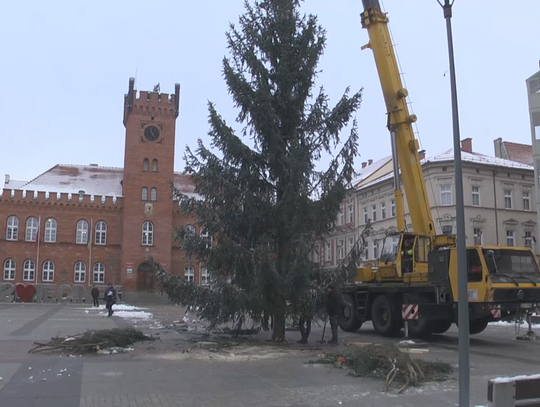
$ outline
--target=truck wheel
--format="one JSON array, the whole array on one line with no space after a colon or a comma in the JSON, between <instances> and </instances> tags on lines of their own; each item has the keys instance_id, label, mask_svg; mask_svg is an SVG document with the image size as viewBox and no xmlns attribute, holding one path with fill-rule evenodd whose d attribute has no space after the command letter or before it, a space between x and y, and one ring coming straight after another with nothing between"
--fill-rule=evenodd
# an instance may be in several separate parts
<instances>
[{"instance_id":1,"label":"truck wheel","mask_svg":"<svg viewBox=\"0 0 540 407\"><path fill-rule=\"evenodd\" d=\"M425 319L421 319L417 320L408 320L409 325L408 328L409 336L413 338L424 338L429 336L432 332L430 323Z\"/></svg>"},{"instance_id":2,"label":"truck wheel","mask_svg":"<svg viewBox=\"0 0 540 407\"><path fill-rule=\"evenodd\" d=\"M447 319L443 320L431 321L430 324L431 332L437 334L442 334L448 331L452 325L452 323L453 323L451 319Z\"/></svg>"},{"instance_id":3,"label":"truck wheel","mask_svg":"<svg viewBox=\"0 0 540 407\"><path fill-rule=\"evenodd\" d=\"M469 326L469 333L472 334L478 334L484 331L486 328L488 324L488 320L486 319L479 319L481 320L476 320L470 321Z\"/></svg>"},{"instance_id":4,"label":"truck wheel","mask_svg":"<svg viewBox=\"0 0 540 407\"><path fill-rule=\"evenodd\" d=\"M363 322L359 320L358 315L357 305L353 295L349 294L342 296L349 306L345 306L343 316L339 320L339 325L342 330L348 332L354 332L361 328Z\"/></svg>"},{"instance_id":5,"label":"truck wheel","mask_svg":"<svg viewBox=\"0 0 540 407\"><path fill-rule=\"evenodd\" d=\"M378 295L374 300L371 306L371 317L374 328L377 332L383 336L388 337L396 336L400 332L402 323L400 316L396 311L396 308L390 299L390 298L384 295Z\"/></svg>"}]
</instances>

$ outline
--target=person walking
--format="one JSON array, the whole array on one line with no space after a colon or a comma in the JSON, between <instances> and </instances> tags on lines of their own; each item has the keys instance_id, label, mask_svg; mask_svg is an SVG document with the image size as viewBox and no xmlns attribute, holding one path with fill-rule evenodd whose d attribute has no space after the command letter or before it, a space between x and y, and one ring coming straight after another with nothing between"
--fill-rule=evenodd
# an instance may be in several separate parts
<instances>
[{"instance_id":1,"label":"person walking","mask_svg":"<svg viewBox=\"0 0 540 407\"><path fill-rule=\"evenodd\" d=\"M112 283L109 283L104 295L104 300L106 303L106 308L108 311L108 317L112 316L114 312L111 307L116 303L116 290L113 288Z\"/></svg>"},{"instance_id":2,"label":"person walking","mask_svg":"<svg viewBox=\"0 0 540 407\"><path fill-rule=\"evenodd\" d=\"M300 300L300 308L299 327L301 335L301 340L297 341L297 343L305 344L308 343L308 338L311 330L311 326L312 320L316 310L317 300L317 292L312 284L312 286L304 291Z\"/></svg>"},{"instance_id":3,"label":"person walking","mask_svg":"<svg viewBox=\"0 0 540 407\"><path fill-rule=\"evenodd\" d=\"M93 306L98 307L99 307L99 290L94 284L91 293L91 295L93 299Z\"/></svg>"},{"instance_id":4,"label":"person walking","mask_svg":"<svg viewBox=\"0 0 540 407\"><path fill-rule=\"evenodd\" d=\"M335 289L335 285L333 283L328 286L327 307L327 311L329 318L331 328L332 336L331 340L328 341L329 344L338 344L338 329L339 317L343 315L343 307L347 304L345 304L343 299L339 292Z\"/></svg>"}]
</instances>

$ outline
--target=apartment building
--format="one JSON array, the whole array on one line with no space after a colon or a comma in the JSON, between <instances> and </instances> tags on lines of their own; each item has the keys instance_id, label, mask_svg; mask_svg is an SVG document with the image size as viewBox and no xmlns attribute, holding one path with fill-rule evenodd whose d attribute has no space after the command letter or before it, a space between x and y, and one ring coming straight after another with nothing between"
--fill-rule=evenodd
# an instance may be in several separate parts
<instances>
[{"instance_id":1,"label":"apartment building","mask_svg":"<svg viewBox=\"0 0 540 407\"><path fill-rule=\"evenodd\" d=\"M536 202L534 173L533 166L519 162L484 155L473 152L471 138L462 141L465 218L467 244L498 244L516 246L527 246L537 249L535 234L536 228ZM365 165L343 205L335 226L325 242L324 255L324 267L334 268L343 261L369 220L372 230L365 248L364 261L368 263L378 258L385 235L396 229L396 210L395 206L392 157L387 157ZM453 164L454 158L452 148L442 153L428 158L420 156L433 219L437 233L456 233L455 181ZM412 229L407 202L405 197L406 228Z\"/></svg>"}]
</instances>

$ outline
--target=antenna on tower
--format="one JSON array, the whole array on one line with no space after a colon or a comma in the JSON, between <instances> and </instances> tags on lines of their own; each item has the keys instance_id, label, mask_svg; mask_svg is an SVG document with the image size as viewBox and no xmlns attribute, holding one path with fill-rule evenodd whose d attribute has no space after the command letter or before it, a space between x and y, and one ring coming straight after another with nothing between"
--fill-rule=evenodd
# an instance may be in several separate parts
<instances>
[{"instance_id":1,"label":"antenna on tower","mask_svg":"<svg viewBox=\"0 0 540 407\"><path fill-rule=\"evenodd\" d=\"M137 67L136 65L135 76L134 89L137 89Z\"/></svg>"}]
</instances>

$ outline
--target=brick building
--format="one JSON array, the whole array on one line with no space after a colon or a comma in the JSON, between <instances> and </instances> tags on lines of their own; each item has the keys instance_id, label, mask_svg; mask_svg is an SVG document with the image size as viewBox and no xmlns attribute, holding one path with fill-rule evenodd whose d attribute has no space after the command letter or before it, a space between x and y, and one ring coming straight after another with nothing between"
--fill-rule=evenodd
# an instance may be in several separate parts
<instances>
[{"instance_id":1,"label":"brick building","mask_svg":"<svg viewBox=\"0 0 540 407\"><path fill-rule=\"evenodd\" d=\"M0 287L0 301L12 300L14 291L20 298L27 297L41 301L71 298L78 301L88 297L92 285L102 286L111 281L122 292L153 291L150 257L175 273L183 273L187 279L204 284L208 278L206 270L186 257L174 239L174 229L184 226L200 233L193 219L185 218L172 198L171 182L184 193L194 194L194 187L187 175L174 172L175 125L179 112L180 85L175 85L175 93L170 95L156 92L137 92L134 88L134 79L130 78L129 89L124 101L125 149L124 168L107 168L92 164L87 166L57 165L28 182L14 181L7 175L0 196L0 264L2 268Z\"/></svg>"}]
</instances>

